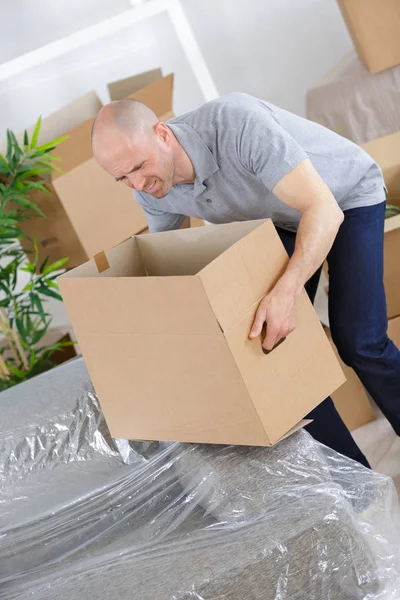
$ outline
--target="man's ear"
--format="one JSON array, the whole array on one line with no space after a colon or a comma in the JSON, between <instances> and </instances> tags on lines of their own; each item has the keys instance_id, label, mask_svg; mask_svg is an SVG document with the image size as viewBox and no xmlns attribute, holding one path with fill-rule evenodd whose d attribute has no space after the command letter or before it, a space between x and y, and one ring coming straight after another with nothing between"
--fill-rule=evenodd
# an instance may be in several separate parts
<instances>
[{"instance_id":1,"label":"man's ear","mask_svg":"<svg viewBox=\"0 0 400 600\"><path fill-rule=\"evenodd\" d=\"M154 131L157 137L161 139L161 141L165 142L166 143L169 141L170 137L170 131L166 125L162 122L158 122L154 127Z\"/></svg>"}]
</instances>

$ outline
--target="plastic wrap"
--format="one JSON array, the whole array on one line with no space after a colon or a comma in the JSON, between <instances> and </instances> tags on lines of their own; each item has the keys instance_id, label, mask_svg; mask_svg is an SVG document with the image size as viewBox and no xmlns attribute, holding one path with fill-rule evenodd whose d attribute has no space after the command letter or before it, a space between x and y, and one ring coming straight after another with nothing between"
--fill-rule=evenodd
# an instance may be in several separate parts
<instances>
[{"instance_id":1,"label":"plastic wrap","mask_svg":"<svg viewBox=\"0 0 400 600\"><path fill-rule=\"evenodd\" d=\"M110 600L293 600L400 599L400 511L393 482L318 444L303 430L272 448L260 448L131 442L110 438L95 395L78 360L71 366L61 368L62 380L42 376L30 385L18 386L2 407L10 412L2 428L0 455L0 600L91 600L98 597ZM35 405L34 418L17 416L24 401ZM70 375L74 384L66 385Z\"/></svg>"}]
</instances>

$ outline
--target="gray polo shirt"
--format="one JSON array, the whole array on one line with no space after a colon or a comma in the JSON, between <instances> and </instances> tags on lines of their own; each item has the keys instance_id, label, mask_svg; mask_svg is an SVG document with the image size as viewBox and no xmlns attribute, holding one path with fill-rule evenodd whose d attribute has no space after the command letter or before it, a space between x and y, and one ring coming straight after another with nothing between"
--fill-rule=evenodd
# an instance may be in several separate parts
<instances>
[{"instance_id":1,"label":"gray polo shirt","mask_svg":"<svg viewBox=\"0 0 400 600\"><path fill-rule=\"evenodd\" d=\"M296 231L301 214L281 202L272 192L275 185L307 157L329 187L342 210L377 204L385 200L384 184L381 170L369 155L357 145L322 126L243 93L231 93L210 102L191 112L168 121L168 125L190 158L195 170L195 183L175 185L164 198L158 199L142 192L135 192L135 198L146 212L150 231L154 232L178 228L185 216L199 217L215 224L256 219L271 218L276 225L285 229Z\"/></svg>"}]
</instances>

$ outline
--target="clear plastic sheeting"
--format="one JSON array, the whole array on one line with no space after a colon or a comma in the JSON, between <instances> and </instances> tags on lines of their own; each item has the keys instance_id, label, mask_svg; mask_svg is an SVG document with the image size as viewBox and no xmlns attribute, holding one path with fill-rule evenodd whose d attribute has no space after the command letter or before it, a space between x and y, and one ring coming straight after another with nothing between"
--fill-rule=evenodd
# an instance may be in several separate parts
<instances>
[{"instance_id":1,"label":"clear plastic sheeting","mask_svg":"<svg viewBox=\"0 0 400 600\"><path fill-rule=\"evenodd\" d=\"M1 422L0 523L0 600L91 600L98 597L109 600L295 600L400 599L400 512L396 493L391 479L374 473L315 442L304 430L296 433L273 448L259 448L135 442L111 439L82 361L74 361L4 394L5 425ZM31 402L31 415L20 413L23 405L28 413Z\"/></svg>"}]
</instances>

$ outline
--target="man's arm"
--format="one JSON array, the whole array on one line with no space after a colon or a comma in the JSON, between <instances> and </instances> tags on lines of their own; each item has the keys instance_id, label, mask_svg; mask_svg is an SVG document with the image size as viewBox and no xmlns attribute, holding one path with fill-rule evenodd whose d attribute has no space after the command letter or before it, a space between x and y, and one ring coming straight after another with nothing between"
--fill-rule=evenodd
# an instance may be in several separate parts
<instances>
[{"instance_id":1,"label":"man's arm","mask_svg":"<svg viewBox=\"0 0 400 600\"><path fill-rule=\"evenodd\" d=\"M309 159L305 159L279 181L272 191L282 202L301 213L301 217L296 239L295 250L284 273L274 288L261 302L258 308L249 338L260 336L264 322L267 322L267 334L262 347L270 351L276 343L295 329L295 302L305 284L324 261L332 245L344 216L328 187L314 168Z\"/></svg>"}]
</instances>

